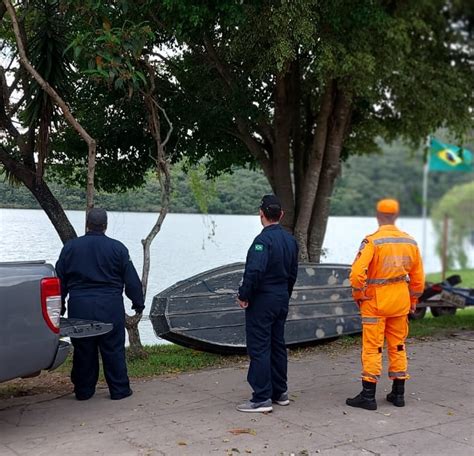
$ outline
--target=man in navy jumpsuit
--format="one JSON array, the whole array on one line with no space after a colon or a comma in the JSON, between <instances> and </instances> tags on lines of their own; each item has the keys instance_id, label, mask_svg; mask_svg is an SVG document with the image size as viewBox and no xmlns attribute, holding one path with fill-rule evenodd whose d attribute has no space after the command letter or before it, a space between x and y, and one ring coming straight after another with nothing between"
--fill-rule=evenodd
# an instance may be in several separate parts
<instances>
[{"instance_id":1,"label":"man in navy jumpsuit","mask_svg":"<svg viewBox=\"0 0 474 456\"><path fill-rule=\"evenodd\" d=\"M253 390L252 400L237 406L237 410L244 412L272 412L272 402L282 405L289 405L287 386L287 353L284 338L284 327L288 312L289 300L297 277L298 267L298 247L295 238L283 229L279 223L283 215L279 199L273 195L265 195L262 200L259 212L263 229L253 242L248 252L243 280L238 292L238 304L245 309L247 350L250 358L250 365L247 379Z\"/></svg>"},{"instance_id":2,"label":"man in navy jumpsuit","mask_svg":"<svg viewBox=\"0 0 474 456\"><path fill-rule=\"evenodd\" d=\"M113 324L113 330L105 335L72 340L74 348L71 378L77 400L87 400L94 395L99 373L99 350L102 358L104 373L109 389L111 399L122 399L132 394L128 376L125 355L125 312L123 298L123 290L132 303L132 309L141 314L144 308L144 300L141 282L130 258L127 248L120 242L106 236L107 214L104 209L92 208L87 217L87 231L85 235L67 242L63 248L55 268L61 281L61 288L63 303L68 294L68 317L95 320Z\"/></svg>"}]
</instances>

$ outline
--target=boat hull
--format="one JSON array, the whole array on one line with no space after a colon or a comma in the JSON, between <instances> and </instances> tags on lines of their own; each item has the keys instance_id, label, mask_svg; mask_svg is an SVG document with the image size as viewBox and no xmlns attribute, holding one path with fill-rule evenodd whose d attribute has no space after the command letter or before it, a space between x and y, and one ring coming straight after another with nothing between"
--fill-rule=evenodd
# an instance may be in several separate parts
<instances>
[{"instance_id":1,"label":"boat hull","mask_svg":"<svg viewBox=\"0 0 474 456\"><path fill-rule=\"evenodd\" d=\"M236 263L204 272L174 285L154 297L150 317L156 336L190 348L223 354L241 353L246 351L245 336L245 312L236 303L237 290L244 271L245 263ZM358 309L352 298L349 278L350 266L337 264L323 264L301 263L299 267L298 278L290 300L289 311L285 329L285 339L287 346L296 346L343 335L361 332L361 322Z\"/></svg>"}]
</instances>

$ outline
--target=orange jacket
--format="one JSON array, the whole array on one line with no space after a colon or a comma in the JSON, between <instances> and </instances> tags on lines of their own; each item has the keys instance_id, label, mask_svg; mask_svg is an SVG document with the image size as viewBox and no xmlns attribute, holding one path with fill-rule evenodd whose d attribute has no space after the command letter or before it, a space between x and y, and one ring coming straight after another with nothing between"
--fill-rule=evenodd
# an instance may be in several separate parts
<instances>
[{"instance_id":1,"label":"orange jacket","mask_svg":"<svg viewBox=\"0 0 474 456\"><path fill-rule=\"evenodd\" d=\"M367 236L363 241L352 267L350 277L353 297L356 302L362 304L361 311L365 315L396 316L408 314L411 303L415 303L424 290L424 272L420 253L416 241L406 233L401 231L394 225L381 225L377 232Z\"/></svg>"}]
</instances>

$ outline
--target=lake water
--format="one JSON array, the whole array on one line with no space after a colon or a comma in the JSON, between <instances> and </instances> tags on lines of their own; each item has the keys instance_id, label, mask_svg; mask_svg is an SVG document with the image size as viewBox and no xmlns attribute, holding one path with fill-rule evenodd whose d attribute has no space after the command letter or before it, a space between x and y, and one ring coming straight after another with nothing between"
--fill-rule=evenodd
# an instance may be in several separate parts
<instances>
[{"instance_id":1,"label":"lake water","mask_svg":"<svg viewBox=\"0 0 474 456\"><path fill-rule=\"evenodd\" d=\"M205 216L194 214L169 214L151 247L151 264L145 314L149 311L153 296L176 282L209 269L234 262L245 261L246 251L253 239L262 230L258 216L230 215L219 215ZM61 242L46 215L40 210L0 209L0 261L43 260L55 264L62 246ZM375 217L330 217L324 247L327 252L324 262L351 263L364 236L377 230ZM143 254L141 241L149 231L156 219L156 214L146 213L110 212L107 235L121 241L128 247L132 260L141 276ZM428 226L427 250L424 255L426 272L440 271L441 267L434 248L435 238L431 222ZM398 226L412 235L421 243L422 221L417 218L400 218ZM150 322L146 320L140 323L143 342L147 344L159 343L153 332ZM84 231L84 213L80 211L67 211L68 216L78 233ZM130 301L125 304L130 310Z\"/></svg>"}]
</instances>

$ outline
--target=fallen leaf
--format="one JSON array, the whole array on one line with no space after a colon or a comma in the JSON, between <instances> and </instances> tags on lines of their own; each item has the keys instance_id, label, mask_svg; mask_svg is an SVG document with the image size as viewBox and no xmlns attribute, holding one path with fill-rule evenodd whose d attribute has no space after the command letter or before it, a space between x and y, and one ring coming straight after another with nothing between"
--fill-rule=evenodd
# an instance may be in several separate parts
<instances>
[{"instance_id":1,"label":"fallen leaf","mask_svg":"<svg viewBox=\"0 0 474 456\"><path fill-rule=\"evenodd\" d=\"M226 438L221 441L225 443L231 442L229 441L231 440Z\"/></svg>"},{"instance_id":2,"label":"fallen leaf","mask_svg":"<svg viewBox=\"0 0 474 456\"><path fill-rule=\"evenodd\" d=\"M384 416L388 416L387 417L392 415L390 414L392 413L384 413Z\"/></svg>"},{"instance_id":3,"label":"fallen leaf","mask_svg":"<svg viewBox=\"0 0 474 456\"><path fill-rule=\"evenodd\" d=\"M253 452L249 449L245 449L245 452L249 454L250 454Z\"/></svg>"},{"instance_id":4,"label":"fallen leaf","mask_svg":"<svg viewBox=\"0 0 474 456\"><path fill-rule=\"evenodd\" d=\"M180 442L177 442L179 446L187 446L187 443L183 441L178 441Z\"/></svg>"},{"instance_id":5,"label":"fallen leaf","mask_svg":"<svg viewBox=\"0 0 474 456\"><path fill-rule=\"evenodd\" d=\"M229 432L234 435L247 434L254 435L254 436L256 435L256 431L252 429L248 428L235 428L237 429L232 429L227 432Z\"/></svg>"}]
</instances>

